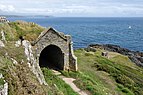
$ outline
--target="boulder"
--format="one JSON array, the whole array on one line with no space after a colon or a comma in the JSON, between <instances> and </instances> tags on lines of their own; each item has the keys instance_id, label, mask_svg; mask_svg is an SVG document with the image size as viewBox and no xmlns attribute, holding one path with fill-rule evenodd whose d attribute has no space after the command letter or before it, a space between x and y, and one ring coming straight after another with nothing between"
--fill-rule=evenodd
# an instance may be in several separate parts
<instances>
[{"instance_id":1,"label":"boulder","mask_svg":"<svg viewBox=\"0 0 143 95\"><path fill-rule=\"evenodd\" d=\"M96 52L96 49L92 47L87 47L86 49L85 47L85 51L90 52Z\"/></svg>"},{"instance_id":2,"label":"boulder","mask_svg":"<svg viewBox=\"0 0 143 95\"><path fill-rule=\"evenodd\" d=\"M3 85L0 85L0 95L8 95L8 84L4 79L3 75L1 73L0 75L0 79L3 79L4 83Z\"/></svg>"}]
</instances>

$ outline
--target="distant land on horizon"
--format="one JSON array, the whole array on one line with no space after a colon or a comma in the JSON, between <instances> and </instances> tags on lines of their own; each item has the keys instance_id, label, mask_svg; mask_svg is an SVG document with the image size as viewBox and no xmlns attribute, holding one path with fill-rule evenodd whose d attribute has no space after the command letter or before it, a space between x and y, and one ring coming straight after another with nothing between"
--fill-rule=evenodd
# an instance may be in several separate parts
<instances>
[{"instance_id":1,"label":"distant land on horizon","mask_svg":"<svg viewBox=\"0 0 143 95\"><path fill-rule=\"evenodd\" d=\"M53 16L53 15L0 15L0 16L5 16L5 17L66 17L66 16ZM108 17L108 16L107 17L102 17L102 16L101 17L97 17L95 16L95 17L84 17L84 16L83 17L79 17L78 16L76 17L76 16L73 16L73 17L75 17L75 18L143 18L143 17L121 17L119 16L119 17ZM70 18L70 16L67 16L68 17ZM72 17L72 16L71 16Z\"/></svg>"},{"instance_id":2,"label":"distant land on horizon","mask_svg":"<svg viewBox=\"0 0 143 95\"><path fill-rule=\"evenodd\" d=\"M47 15L0 15L0 16L11 17L53 17L55 16Z\"/></svg>"}]
</instances>

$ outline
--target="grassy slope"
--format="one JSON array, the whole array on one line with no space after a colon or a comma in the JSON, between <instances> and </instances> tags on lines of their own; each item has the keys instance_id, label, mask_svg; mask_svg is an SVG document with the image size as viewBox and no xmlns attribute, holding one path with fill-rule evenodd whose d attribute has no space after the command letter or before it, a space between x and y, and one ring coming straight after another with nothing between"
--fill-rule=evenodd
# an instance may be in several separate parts
<instances>
[{"instance_id":1,"label":"grassy slope","mask_svg":"<svg viewBox=\"0 0 143 95\"><path fill-rule=\"evenodd\" d=\"M8 23L0 24L0 30L3 30L4 31L6 36L6 40L10 41L14 40L12 41L18 40L20 36L22 36L27 40L31 41L35 40L38 36L44 29L44 28L34 23L21 21L15 21L17 22L12 22Z\"/></svg>"},{"instance_id":2,"label":"grassy slope","mask_svg":"<svg viewBox=\"0 0 143 95\"><path fill-rule=\"evenodd\" d=\"M91 95L106 95L110 94L115 95L143 95L143 69L133 64L128 58L128 57L115 53L109 53L110 57L109 59L101 56L101 54L102 50L98 50L98 51L94 53L92 52L87 52L82 49L78 50L76 50L75 53L78 58L78 63L79 71L77 72L63 72L63 75L76 78L75 84L82 89L87 91L91 93ZM72 89L56 76L51 73L52 72L46 69L42 69L46 80L49 85L45 87L40 85L36 78L29 69L26 64L26 58L24 55L24 51L23 47L17 48L15 47L13 42L12 41L18 40L20 36L24 36L28 40L32 41L37 38L40 33L40 32L45 29L33 23L30 23L18 21L19 22L12 22L8 24L0 24L0 29L4 31L6 35L6 39L11 42L7 43L5 48L1 48L0 51L0 73L4 73L3 74L6 80L9 84L9 95L22 95L22 94L26 95L30 93L34 95L43 95L43 93L47 93L51 95L57 94L58 95L76 95L76 93L72 91ZM7 55L7 52L10 57L11 57L17 60L19 64L15 65L12 62ZM22 62L22 58L24 60L24 64L20 64Z\"/></svg>"},{"instance_id":3,"label":"grassy slope","mask_svg":"<svg viewBox=\"0 0 143 95\"><path fill-rule=\"evenodd\" d=\"M22 46L18 47L15 47L15 41L17 41L18 40L20 36L22 36L26 39L30 41L31 41L35 40L38 36L44 29L44 28L39 26L39 25L31 23L20 21L16 21L18 22L12 22L8 23L0 24L0 30L2 30L5 32L6 40L9 42L5 43L6 47L0 49L0 74L1 72L4 76L9 85L9 95L29 95L27 94L34 95L77 95L66 83L56 76L52 74L50 70L46 69L42 69L45 76L45 78L48 84L48 86L40 85L37 79L30 70L27 64L26 57L24 53L24 49ZM19 63L17 64L13 64L11 59L10 58L16 59L15 60ZM2 85L4 83L2 78L1 80L0 78L0 85Z\"/></svg>"},{"instance_id":4,"label":"grassy slope","mask_svg":"<svg viewBox=\"0 0 143 95\"><path fill-rule=\"evenodd\" d=\"M72 90L72 88L61 79L56 75L54 75L52 71L47 69L48 68L42 68L43 73L45 77L46 81L47 82L49 86L53 88L52 90L55 91L53 90L58 90L57 95L79 95L77 93ZM51 93L53 94L49 94L52 95L56 95L56 93Z\"/></svg>"},{"instance_id":5,"label":"grassy slope","mask_svg":"<svg viewBox=\"0 0 143 95\"><path fill-rule=\"evenodd\" d=\"M93 95L110 95L108 94L117 95L143 95L143 69L135 65L127 57L117 53L110 52L109 54L110 58L102 57L101 54L102 50L99 49L97 52L87 52L82 49L78 49L80 50L75 50L75 54L78 58L78 62L79 72L71 72L70 74L66 72L63 72L63 74L70 77L75 77L77 80L75 82L80 88L84 90L88 90Z\"/></svg>"},{"instance_id":6,"label":"grassy slope","mask_svg":"<svg viewBox=\"0 0 143 95\"><path fill-rule=\"evenodd\" d=\"M26 59L24 52L24 48L22 47L17 48L15 47L13 42L8 42L5 47L0 49L0 73L2 73L3 74L6 81L8 82L9 86L9 95L25 95L29 94L34 95L42 95L48 92L46 90L45 88L44 90L45 86L40 85L36 77L35 76L30 70L27 64ZM18 64L13 64L12 60L9 58L13 58L13 59L17 60Z\"/></svg>"},{"instance_id":7,"label":"grassy slope","mask_svg":"<svg viewBox=\"0 0 143 95\"><path fill-rule=\"evenodd\" d=\"M48 84L48 86L40 85L37 79L30 70L30 69L28 66L24 52L24 48L22 46L17 48L17 47L14 46L14 42L7 42L6 47L0 49L0 74L1 72L4 76L6 81L8 82L9 86L9 95L29 95L27 94L34 95L79 95L73 91L62 79L58 78L58 76L54 75L51 71L45 68L41 69L43 70L43 73ZM18 64L13 64L11 59L10 58L17 60ZM4 84L3 83L3 81L1 78L0 80L0 85ZM18 51L20 52L17 52Z\"/></svg>"}]
</instances>

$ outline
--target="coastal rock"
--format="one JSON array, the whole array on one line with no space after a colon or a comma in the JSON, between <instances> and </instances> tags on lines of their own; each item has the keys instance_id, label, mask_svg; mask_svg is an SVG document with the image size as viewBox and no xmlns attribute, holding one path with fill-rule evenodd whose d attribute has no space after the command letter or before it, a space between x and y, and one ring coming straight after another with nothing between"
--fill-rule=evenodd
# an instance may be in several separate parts
<instances>
[{"instance_id":1,"label":"coastal rock","mask_svg":"<svg viewBox=\"0 0 143 95\"><path fill-rule=\"evenodd\" d=\"M18 47L22 44L21 41L22 40L19 40L15 42L15 46Z\"/></svg>"},{"instance_id":2,"label":"coastal rock","mask_svg":"<svg viewBox=\"0 0 143 95\"><path fill-rule=\"evenodd\" d=\"M5 47L5 45L0 39L0 47Z\"/></svg>"},{"instance_id":3,"label":"coastal rock","mask_svg":"<svg viewBox=\"0 0 143 95\"><path fill-rule=\"evenodd\" d=\"M143 67L143 63L141 63L141 61L137 59L137 58L133 56L129 56L130 60L135 63L136 63L136 65Z\"/></svg>"},{"instance_id":4,"label":"coastal rock","mask_svg":"<svg viewBox=\"0 0 143 95\"><path fill-rule=\"evenodd\" d=\"M90 51L95 52L96 52L96 49L92 47L88 46L90 47L85 48L85 51L90 52Z\"/></svg>"},{"instance_id":5,"label":"coastal rock","mask_svg":"<svg viewBox=\"0 0 143 95\"><path fill-rule=\"evenodd\" d=\"M6 42L5 34L4 31L1 31L2 39L1 40Z\"/></svg>"},{"instance_id":6,"label":"coastal rock","mask_svg":"<svg viewBox=\"0 0 143 95\"><path fill-rule=\"evenodd\" d=\"M116 52L127 56L131 59L129 60L133 60L131 61L133 62L137 65L143 67L143 52L136 51L132 51L128 49L124 48L121 47L117 45L107 44L101 44L103 45L99 44L92 44L88 46L96 49L97 48L103 49L109 51Z\"/></svg>"},{"instance_id":7,"label":"coastal rock","mask_svg":"<svg viewBox=\"0 0 143 95\"><path fill-rule=\"evenodd\" d=\"M3 85L2 90L0 86L0 95L8 95L8 83L7 82Z\"/></svg>"},{"instance_id":8,"label":"coastal rock","mask_svg":"<svg viewBox=\"0 0 143 95\"><path fill-rule=\"evenodd\" d=\"M8 84L4 79L3 75L1 73L0 75L0 79L3 79L4 83L3 85L0 85L0 95L8 95Z\"/></svg>"},{"instance_id":9,"label":"coastal rock","mask_svg":"<svg viewBox=\"0 0 143 95\"><path fill-rule=\"evenodd\" d=\"M15 59L11 58L10 58L13 62L13 64L18 64L18 63Z\"/></svg>"},{"instance_id":10,"label":"coastal rock","mask_svg":"<svg viewBox=\"0 0 143 95\"><path fill-rule=\"evenodd\" d=\"M37 63L35 58L33 54L32 47L30 42L26 40L25 40L23 41L22 42L23 47L24 45L25 50L25 54L27 57L28 64L32 71L36 76L38 80L40 83L40 84L44 84L47 85L46 81L45 80L44 76L38 64Z\"/></svg>"},{"instance_id":11,"label":"coastal rock","mask_svg":"<svg viewBox=\"0 0 143 95\"><path fill-rule=\"evenodd\" d=\"M4 75L0 74L0 79L4 77L2 76Z\"/></svg>"},{"instance_id":12,"label":"coastal rock","mask_svg":"<svg viewBox=\"0 0 143 95\"><path fill-rule=\"evenodd\" d=\"M102 52L102 56L108 56L108 52Z\"/></svg>"},{"instance_id":13,"label":"coastal rock","mask_svg":"<svg viewBox=\"0 0 143 95\"><path fill-rule=\"evenodd\" d=\"M103 45L97 44L93 45L88 45L91 47L95 48L99 48L110 51L115 52L117 52L124 55L128 55L132 53L132 51L130 51L130 50L125 48L121 48L121 47L117 45L107 44L104 45L103 43Z\"/></svg>"}]
</instances>

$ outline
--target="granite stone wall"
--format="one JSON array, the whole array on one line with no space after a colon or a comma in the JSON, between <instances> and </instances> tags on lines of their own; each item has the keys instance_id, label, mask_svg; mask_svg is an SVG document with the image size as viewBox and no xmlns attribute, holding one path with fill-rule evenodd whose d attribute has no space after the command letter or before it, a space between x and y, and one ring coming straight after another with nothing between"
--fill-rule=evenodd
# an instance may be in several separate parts
<instances>
[{"instance_id":1,"label":"granite stone wall","mask_svg":"<svg viewBox=\"0 0 143 95\"><path fill-rule=\"evenodd\" d=\"M67 35L65 35L62 33L57 32L57 31L52 28L47 29L49 30L44 31L34 43L33 48L34 46L35 51L35 55L37 59L38 64L39 62L39 60L41 52L47 47L51 45L58 46L56 47L60 48L64 56L64 63L63 70L72 70L76 71L77 69L77 61L76 63L77 59L74 57L73 57L74 55L71 49L73 49L71 45L71 36Z\"/></svg>"}]
</instances>

